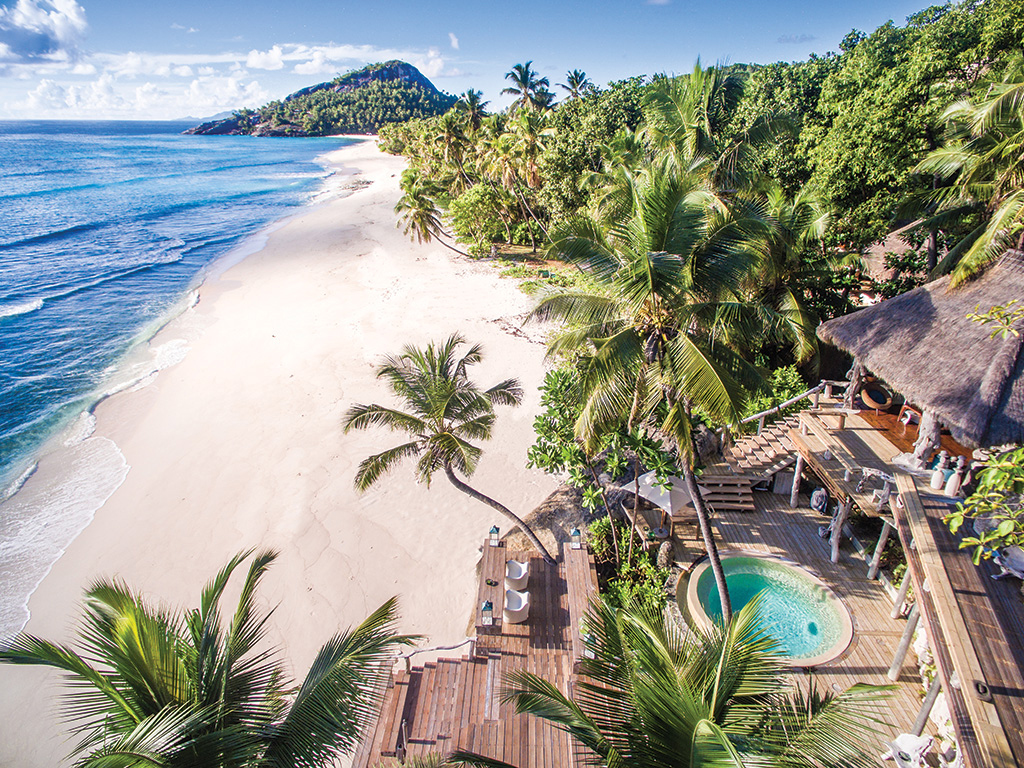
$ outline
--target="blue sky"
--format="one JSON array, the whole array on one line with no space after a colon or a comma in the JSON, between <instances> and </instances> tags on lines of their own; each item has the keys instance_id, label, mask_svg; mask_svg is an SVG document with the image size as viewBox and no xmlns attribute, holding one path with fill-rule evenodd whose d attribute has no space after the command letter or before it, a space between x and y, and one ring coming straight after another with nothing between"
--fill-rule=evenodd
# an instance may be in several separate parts
<instances>
[{"instance_id":1,"label":"blue sky","mask_svg":"<svg viewBox=\"0 0 1024 768\"><path fill-rule=\"evenodd\" d=\"M373 61L399 57L419 67L439 88L457 94L471 87L482 90L494 109L510 101L500 95L504 74L514 64L529 60L556 85L569 69L584 69L597 85L636 74L681 73L690 70L696 60L765 63L805 59L810 53L837 50L840 41L853 27L868 32L890 19L901 25L907 16L928 5L924 0L865 0L840 3L797 0L721 0L714 4L677 0L601 0L507 5L486 0L361 0L244 0L177 0L169 3L140 0L0 0L0 118L153 118L202 117L245 106L252 107Z\"/></svg>"}]
</instances>

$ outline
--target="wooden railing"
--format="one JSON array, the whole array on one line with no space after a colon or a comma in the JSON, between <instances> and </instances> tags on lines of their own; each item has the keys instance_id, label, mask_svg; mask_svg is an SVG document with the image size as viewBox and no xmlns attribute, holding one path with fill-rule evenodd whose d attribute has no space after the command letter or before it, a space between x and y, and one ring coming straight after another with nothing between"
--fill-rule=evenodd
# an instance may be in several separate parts
<instances>
[{"instance_id":1,"label":"wooden railing","mask_svg":"<svg viewBox=\"0 0 1024 768\"><path fill-rule=\"evenodd\" d=\"M818 409L821 395L823 392L827 400L833 396L833 389L837 387L848 387L851 382L835 380L821 380L818 385L814 386L792 398L763 411L741 419L739 423L741 425L757 421L758 423L757 436L762 433L766 425L767 418L805 399L810 399L813 408ZM724 427L719 431L723 437L728 427Z\"/></svg>"}]
</instances>

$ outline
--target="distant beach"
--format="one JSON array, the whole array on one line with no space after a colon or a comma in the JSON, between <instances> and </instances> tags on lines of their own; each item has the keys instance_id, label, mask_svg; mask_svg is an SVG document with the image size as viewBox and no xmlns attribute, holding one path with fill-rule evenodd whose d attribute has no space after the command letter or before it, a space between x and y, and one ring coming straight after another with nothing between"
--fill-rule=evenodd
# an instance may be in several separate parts
<instances>
[{"instance_id":1,"label":"distant beach","mask_svg":"<svg viewBox=\"0 0 1024 768\"><path fill-rule=\"evenodd\" d=\"M264 600L276 607L270 641L281 642L296 670L307 667L320 644L335 632L359 621L391 595L400 595L405 630L426 635L428 646L463 640L471 613L480 543L491 524L505 525L497 514L440 481L429 488L417 484L411 467L401 467L376 489L360 497L351 484L360 459L389 445L390 435L370 432L341 435L340 417L351 404L387 398L372 369L383 355L458 331L484 346L485 360L476 370L483 385L516 375L523 383L526 400L518 409L499 409L495 435L486 448L474 483L520 513L533 509L556 487L556 479L523 467L539 398L545 347L503 330L518 324L532 302L489 266L458 258L439 245L415 245L394 224L403 159L381 154L370 139L330 154L333 166L359 170L351 194L304 210L268 236L265 247L201 286L198 301L155 336L149 348L181 351L176 361L142 386L111 395L96 408L93 436L81 445L114 446L123 459L124 478L31 596L27 631L56 640L71 639L83 589L99 576L116 576L156 600L192 606L204 584L234 553L252 547L274 547L283 553L265 581ZM59 676L40 669L7 667L0 695L0 765L53 766L69 749L52 703L62 687ZM26 499L73 469L69 456L44 459L16 498ZM85 473L67 493L72 501L97 458L83 457Z\"/></svg>"}]
</instances>

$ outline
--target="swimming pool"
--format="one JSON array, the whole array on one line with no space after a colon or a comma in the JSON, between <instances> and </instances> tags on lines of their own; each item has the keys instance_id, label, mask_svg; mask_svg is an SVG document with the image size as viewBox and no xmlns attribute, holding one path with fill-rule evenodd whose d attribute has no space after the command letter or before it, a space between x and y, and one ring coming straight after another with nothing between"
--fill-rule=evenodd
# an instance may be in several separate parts
<instances>
[{"instance_id":1,"label":"swimming pool","mask_svg":"<svg viewBox=\"0 0 1024 768\"><path fill-rule=\"evenodd\" d=\"M722 552L721 557L734 613L738 611L759 593L763 593L760 615L763 630L780 644L778 652L794 666L811 666L829 661L845 651L852 639L852 619L848 609L829 587L819 579L800 567L779 558L742 552ZM693 621L705 628L721 618L721 605L713 573L705 560L689 574L686 590L676 590L681 610L685 594L685 610Z\"/></svg>"}]
</instances>

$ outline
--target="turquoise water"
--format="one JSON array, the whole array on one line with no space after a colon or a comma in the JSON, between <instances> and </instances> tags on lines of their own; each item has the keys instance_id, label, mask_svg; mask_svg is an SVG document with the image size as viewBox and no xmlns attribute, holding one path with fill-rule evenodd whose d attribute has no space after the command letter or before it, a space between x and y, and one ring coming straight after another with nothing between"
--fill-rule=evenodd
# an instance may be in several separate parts
<instances>
[{"instance_id":1,"label":"turquoise water","mask_svg":"<svg viewBox=\"0 0 1024 768\"><path fill-rule=\"evenodd\" d=\"M42 442L92 406L120 360L178 310L214 262L240 246L247 238L306 204L321 190L330 171L316 158L346 143L344 139L267 139L183 136L184 123L124 122L0 121L0 400L0 501L11 483L26 472Z\"/></svg>"},{"instance_id":2,"label":"turquoise water","mask_svg":"<svg viewBox=\"0 0 1024 768\"><path fill-rule=\"evenodd\" d=\"M809 658L823 653L839 641L842 623L836 607L826 591L795 569L769 559L749 557L725 557L722 562L733 610L738 611L759 594L763 595L759 611L762 629L780 644L778 652L791 659ZM721 603L715 583L713 572L708 568L700 575L697 590L698 598L708 616L717 621L721 620Z\"/></svg>"},{"instance_id":3,"label":"turquoise water","mask_svg":"<svg viewBox=\"0 0 1024 768\"><path fill-rule=\"evenodd\" d=\"M160 370L179 361L187 352L186 338L148 344L162 326L192 306L203 278L257 249L273 224L342 189L344 182L320 157L350 142L344 139L267 139L183 136L184 124L133 122L0 122L0 481L0 642L26 625L29 597L55 561L127 476L128 462L110 438L92 436L95 404L113 393L145 385ZM51 469L29 483L46 450Z\"/></svg>"}]
</instances>

